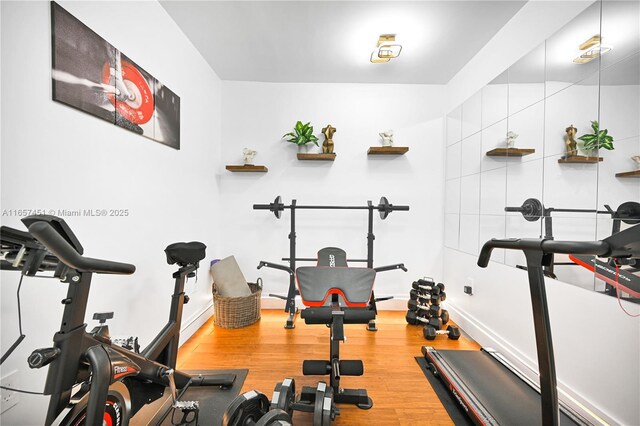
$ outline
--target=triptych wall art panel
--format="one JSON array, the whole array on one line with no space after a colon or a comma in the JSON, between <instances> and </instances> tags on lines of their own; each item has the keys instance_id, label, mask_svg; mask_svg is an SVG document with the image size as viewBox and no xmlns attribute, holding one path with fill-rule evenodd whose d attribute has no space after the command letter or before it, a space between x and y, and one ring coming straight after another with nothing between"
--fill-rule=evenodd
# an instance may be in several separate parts
<instances>
[{"instance_id":1,"label":"triptych wall art panel","mask_svg":"<svg viewBox=\"0 0 640 426\"><path fill-rule=\"evenodd\" d=\"M53 100L60 102L176 149L180 149L180 97L142 68L133 60L117 49L53 1L51 5L52 27L52 78Z\"/></svg>"}]
</instances>

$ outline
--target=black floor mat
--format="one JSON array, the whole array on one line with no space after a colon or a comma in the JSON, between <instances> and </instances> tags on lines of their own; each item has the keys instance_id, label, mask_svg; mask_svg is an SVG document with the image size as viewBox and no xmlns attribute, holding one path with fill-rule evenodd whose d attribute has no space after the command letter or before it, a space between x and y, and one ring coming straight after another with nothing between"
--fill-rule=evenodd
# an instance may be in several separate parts
<instances>
[{"instance_id":1,"label":"black floor mat","mask_svg":"<svg viewBox=\"0 0 640 426\"><path fill-rule=\"evenodd\" d=\"M200 374L235 374L236 378L232 387L228 389L220 389L216 387L189 387L180 400L186 401L191 400L196 400L200 402L200 406L198 425L209 425L213 426L221 424L224 411L234 398L239 394L248 373L248 369L230 369L228 370L184 370L188 373L193 375ZM157 412L161 414L159 422L153 421L149 423L164 426L172 426L172 410L169 409L171 400L167 400ZM181 413L175 413L173 421L178 422L182 416Z\"/></svg>"},{"instance_id":2,"label":"black floor mat","mask_svg":"<svg viewBox=\"0 0 640 426\"><path fill-rule=\"evenodd\" d=\"M455 398L449 391L443 382L432 374L428 366L427 360L423 357L415 357L416 360L428 381L449 415L456 426L472 426L473 423L469 417L464 412Z\"/></svg>"}]
</instances>

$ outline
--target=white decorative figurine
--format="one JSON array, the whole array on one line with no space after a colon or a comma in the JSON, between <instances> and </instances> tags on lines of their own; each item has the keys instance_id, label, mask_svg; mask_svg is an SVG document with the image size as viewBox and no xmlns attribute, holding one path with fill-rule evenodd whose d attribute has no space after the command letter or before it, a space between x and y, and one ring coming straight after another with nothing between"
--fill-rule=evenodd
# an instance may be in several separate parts
<instances>
[{"instance_id":1,"label":"white decorative figurine","mask_svg":"<svg viewBox=\"0 0 640 426\"><path fill-rule=\"evenodd\" d=\"M640 170L640 155L634 155L636 156L632 156L631 158L636 164L637 169Z\"/></svg>"},{"instance_id":2,"label":"white decorative figurine","mask_svg":"<svg viewBox=\"0 0 640 426\"><path fill-rule=\"evenodd\" d=\"M257 151L248 148L244 148L243 151L243 160L245 165L252 165L254 156L257 154Z\"/></svg>"},{"instance_id":3,"label":"white decorative figurine","mask_svg":"<svg viewBox=\"0 0 640 426\"><path fill-rule=\"evenodd\" d=\"M393 146L393 130L388 130L388 131L380 133L379 134L382 139L382 142L383 146Z\"/></svg>"},{"instance_id":4,"label":"white decorative figurine","mask_svg":"<svg viewBox=\"0 0 640 426\"><path fill-rule=\"evenodd\" d=\"M507 148L514 148L515 144L515 141L519 135L512 131L508 131L506 135L506 140Z\"/></svg>"}]
</instances>

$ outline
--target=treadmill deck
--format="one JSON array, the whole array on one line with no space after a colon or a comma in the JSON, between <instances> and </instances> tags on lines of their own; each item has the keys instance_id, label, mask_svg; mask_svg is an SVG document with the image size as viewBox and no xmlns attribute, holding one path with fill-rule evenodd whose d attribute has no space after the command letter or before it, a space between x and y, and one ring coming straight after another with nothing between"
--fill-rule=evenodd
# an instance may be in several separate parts
<instances>
[{"instance_id":1,"label":"treadmill deck","mask_svg":"<svg viewBox=\"0 0 640 426\"><path fill-rule=\"evenodd\" d=\"M460 381L465 385L475 398L490 414L498 425L542 425L540 394L534 389L485 351L453 350L436 350L436 356L432 360L433 353L429 351L426 355L428 362L434 362L441 376L447 376L445 381L450 391L457 381L449 371L454 370ZM578 424L560 410L560 425L574 425ZM463 397L469 402L469 398L461 389L456 389L456 393ZM440 358L449 366L441 365ZM473 404L468 408L473 409Z\"/></svg>"}]
</instances>

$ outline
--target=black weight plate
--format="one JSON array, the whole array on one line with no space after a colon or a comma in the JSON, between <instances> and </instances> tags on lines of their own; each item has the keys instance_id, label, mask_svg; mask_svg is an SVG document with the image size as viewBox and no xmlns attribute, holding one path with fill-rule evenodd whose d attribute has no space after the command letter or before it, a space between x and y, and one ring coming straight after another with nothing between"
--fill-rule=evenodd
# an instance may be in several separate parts
<instances>
[{"instance_id":1,"label":"black weight plate","mask_svg":"<svg viewBox=\"0 0 640 426\"><path fill-rule=\"evenodd\" d=\"M284 411L279 409L273 409L260 418L260 420L254 425L259 426L282 426L291 425L292 423L290 415Z\"/></svg>"},{"instance_id":2,"label":"black weight plate","mask_svg":"<svg viewBox=\"0 0 640 426\"><path fill-rule=\"evenodd\" d=\"M274 214L278 220L279 219L281 218L281 213L283 209L281 206L282 205L281 198L280 196L277 196L274 201Z\"/></svg>"},{"instance_id":3,"label":"black weight plate","mask_svg":"<svg viewBox=\"0 0 640 426\"><path fill-rule=\"evenodd\" d=\"M275 387L272 396L270 408L274 409L278 408L278 404L282 387L282 382L278 382Z\"/></svg>"},{"instance_id":4,"label":"black weight plate","mask_svg":"<svg viewBox=\"0 0 640 426\"><path fill-rule=\"evenodd\" d=\"M224 412L222 423L223 426L243 426L247 424L251 421L256 422L269 411L269 400L265 395L256 390L252 390L236 397Z\"/></svg>"},{"instance_id":5,"label":"black weight plate","mask_svg":"<svg viewBox=\"0 0 640 426\"><path fill-rule=\"evenodd\" d=\"M279 396L275 407L273 407L273 401L272 404L272 408L275 408L282 410L291 416L292 416L293 412L292 405L295 401L295 380L292 378L287 378L282 382L280 383L281 387L279 392ZM275 398L275 391L274 393L274 400Z\"/></svg>"},{"instance_id":6,"label":"black weight plate","mask_svg":"<svg viewBox=\"0 0 640 426\"><path fill-rule=\"evenodd\" d=\"M313 418L313 426L323 426L323 412L324 402L325 396L327 392L327 386L325 382L319 382L316 389Z\"/></svg>"},{"instance_id":7,"label":"black weight plate","mask_svg":"<svg viewBox=\"0 0 640 426\"><path fill-rule=\"evenodd\" d=\"M379 213L382 220L386 219L390 211L389 203L386 197L382 196L380 200L378 207Z\"/></svg>"},{"instance_id":8,"label":"black weight plate","mask_svg":"<svg viewBox=\"0 0 640 426\"><path fill-rule=\"evenodd\" d=\"M543 214L544 207L542 203L537 199L533 198L528 198L522 205L522 214L525 220L532 222L538 221Z\"/></svg>"},{"instance_id":9,"label":"black weight plate","mask_svg":"<svg viewBox=\"0 0 640 426\"><path fill-rule=\"evenodd\" d=\"M329 387L326 391L323 405L322 420L322 426L332 425L331 424L335 416L333 406L334 405L333 400L333 388Z\"/></svg>"},{"instance_id":10,"label":"black weight plate","mask_svg":"<svg viewBox=\"0 0 640 426\"><path fill-rule=\"evenodd\" d=\"M616 211L616 217L626 224L633 224L640 223L640 203L634 202L625 202L620 205Z\"/></svg>"}]
</instances>

